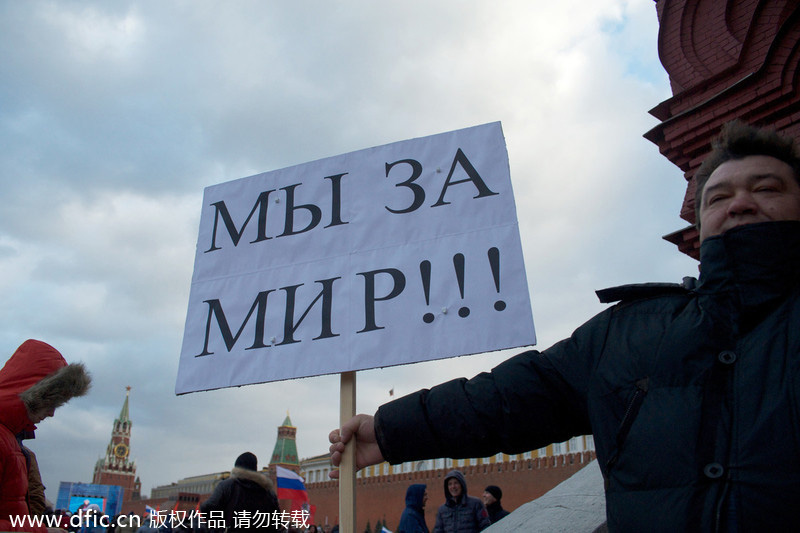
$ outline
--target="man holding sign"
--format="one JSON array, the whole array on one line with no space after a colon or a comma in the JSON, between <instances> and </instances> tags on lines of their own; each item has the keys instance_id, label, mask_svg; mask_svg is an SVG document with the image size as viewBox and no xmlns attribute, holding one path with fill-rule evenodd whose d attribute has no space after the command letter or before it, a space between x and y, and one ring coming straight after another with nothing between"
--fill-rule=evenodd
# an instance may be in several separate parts
<instances>
[{"instance_id":1,"label":"man holding sign","mask_svg":"<svg viewBox=\"0 0 800 533\"><path fill-rule=\"evenodd\" d=\"M500 452L516 454L585 434L593 434L606 489L608 528L612 531L787 531L800 522L800 392L800 159L792 140L735 122L726 126L713 151L696 173L701 269L699 280L686 277L683 284L649 284L620 287L598 292L602 302L620 302L579 327L571 337L542 352L527 351L470 380L459 379L403 397L380 407L374 416L358 415L330 434L332 463L338 465L346 443L355 440L357 468L387 460L394 464L418 459L484 457Z\"/></svg>"}]
</instances>

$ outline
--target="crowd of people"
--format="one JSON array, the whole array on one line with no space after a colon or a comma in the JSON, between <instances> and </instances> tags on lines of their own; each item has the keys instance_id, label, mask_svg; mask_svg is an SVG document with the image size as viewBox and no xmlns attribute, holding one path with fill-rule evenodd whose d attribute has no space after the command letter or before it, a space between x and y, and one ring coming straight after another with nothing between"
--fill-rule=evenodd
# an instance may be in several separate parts
<instances>
[{"instance_id":1,"label":"crowd of people","mask_svg":"<svg viewBox=\"0 0 800 533\"><path fill-rule=\"evenodd\" d=\"M460 471L454 470L447 474L443 482L444 502L438 509L436 514L433 533L474 533L481 531L509 514L501 505L502 491L497 485L489 485L484 489L482 500L468 495L466 479ZM427 486L423 484L412 484L406 491L405 502L406 506L401 516L400 522L395 533L430 533L425 517L425 509L428 499Z\"/></svg>"},{"instance_id":2,"label":"crowd of people","mask_svg":"<svg viewBox=\"0 0 800 533\"><path fill-rule=\"evenodd\" d=\"M49 502L42 512L53 514L62 529L70 533L212 533L216 531L235 532L253 529L277 533L338 533L338 526L309 524L303 518L293 519L287 512L281 512L276 494L268 477L257 470L257 457L246 451L237 458L229 478L219 483L212 494L200 504L197 513L147 512L140 516L133 513L113 517L105 515L97 504L87 500L73 513L67 510L53 510ZM487 486L481 499L468 496L466 479L460 471L453 470L444 479L444 502L437 510L433 530L428 528L424 510L428 500L427 485L415 483L408 488L405 499L405 507L394 533L469 533L481 531L510 513L501 507L502 490L496 485ZM267 525L252 521L243 522L241 516L254 517L257 513L268 521Z\"/></svg>"},{"instance_id":3,"label":"crowd of people","mask_svg":"<svg viewBox=\"0 0 800 533\"><path fill-rule=\"evenodd\" d=\"M233 532L254 529L275 533L287 532L336 533L337 526L319 527L300 523L281 511L271 478L258 471L257 457L252 452L245 452L236 457L230 476L218 484L211 495L199 505L195 520L174 521L174 515L167 513L162 517L146 514L140 517L132 514L108 517L98 505L87 500L73 513L67 510L54 510L45 497L35 455L22 441L35 437L36 424L53 415L56 409L74 397L86 394L91 384L90 375L81 363L68 364L56 349L42 341L28 340L22 344L0 370L0 462L0 531L20 530L83 533L187 533L201 531L220 531ZM500 493L498 487L487 487L484 498L496 498L486 502L467 495L466 481L460 472L452 471L445 480L445 502L438 511L434 532L479 531L490 524L490 509L499 504ZM429 533L424 516L427 493L425 485L413 485L408 491L405 510L397 531ZM41 516L49 515L57 519L40 522L12 523L12 517ZM198 523L197 517L222 517L217 523ZM242 522L243 516L268 518L260 523Z\"/></svg>"}]
</instances>

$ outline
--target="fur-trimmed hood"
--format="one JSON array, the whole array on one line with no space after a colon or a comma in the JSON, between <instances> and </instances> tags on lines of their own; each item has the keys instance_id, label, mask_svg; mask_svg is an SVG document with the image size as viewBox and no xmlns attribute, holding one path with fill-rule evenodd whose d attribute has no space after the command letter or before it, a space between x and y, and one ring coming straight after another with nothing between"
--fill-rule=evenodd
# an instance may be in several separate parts
<instances>
[{"instance_id":1,"label":"fur-trimmed hood","mask_svg":"<svg viewBox=\"0 0 800 533\"><path fill-rule=\"evenodd\" d=\"M231 478L235 478L254 482L262 486L265 490L274 492L274 486L272 480L265 474L239 467L234 467L231 471Z\"/></svg>"},{"instance_id":2,"label":"fur-trimmed hood","mask_svg":"<svg viewBox=\"0 0 800 533\"><path fill-rule=\"evenodd\" d=\"M26 340L14 353L0 371L0 422L16 434L24 430L36 429L27 413L58 408L72 398L86 394L92 379L82 363L67 364L62 355L53 347L43 342L35 340Z\"/></svg>"}]
</instances>

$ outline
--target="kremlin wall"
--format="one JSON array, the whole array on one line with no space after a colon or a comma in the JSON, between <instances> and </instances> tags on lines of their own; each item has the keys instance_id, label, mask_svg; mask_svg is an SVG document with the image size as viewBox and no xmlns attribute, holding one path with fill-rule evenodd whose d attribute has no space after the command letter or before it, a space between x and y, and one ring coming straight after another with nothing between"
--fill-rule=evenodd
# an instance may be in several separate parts
<instances>
[{"instance_id":1,"label":"kremlin wall","mask_svg":"<svg viewBox=\"0 0 800 533\"><path fill-rule=\"evenodd\" d=\"M384 463L358 471L356 485L357 515L357 531L364 531L368 524L373 525L380 520L391 530L396 528L405 505L405 492L409 485L422 482L428 486L429 498L426 519L432 529L437 507L444 502L443 484L445 475L451 470L458 469L466 476L469 494L480 496L487 485L497 485L503 489L503 507L510 511L540 496L578 471L595 458L591 435L518 455L498 454L489 458L455 459L437 459L394 465ZM333 525L338 523L338 482L328 478L331 467L328 454L321 455L301 460L297 457L296 429L288 416L278 428L276 441L268 468L261 469L277 484L275 467L280 466L295 471L304 477L310 503L314 509L314 523L321 525ZM165 486L153 487L150 498L125 500L121 513L133 512L143 516L146 505L162 511L174 510L191 511L210 495L217 483L229 476L231 472L218 472L188 477ZM281 500L281 509L291 509L291 502ZM255 451L257 456L267 456L264 452Z\"/></svg>"},{"instance_id":2,"label":"kremlin wall","mask_svg":"<svg viewBox=\"0 0 800 533\"><path fill-rule=\"evenodd\" d=\"M462 466L357 478L356 486L357 514L357 531L363 531L368 523L373 525L382 520L391 531L396 528L403 510L406 490L411 484L419 483L426 484L429 496L426 517L429 527L433 527L438 506L444 502L444 479L447 473L454 468L460 470L466 478L468 495L480 497L487 485L497 485L503 489L502 505L505 509L510 511L542 495L577 472L595 458L593 450L553 456L514 460L506 462ZM315 520L318 524L335 523L338 515L338 483L333 480L306 484L311 502L316 508Z\"/></svg>"}]
</instances>

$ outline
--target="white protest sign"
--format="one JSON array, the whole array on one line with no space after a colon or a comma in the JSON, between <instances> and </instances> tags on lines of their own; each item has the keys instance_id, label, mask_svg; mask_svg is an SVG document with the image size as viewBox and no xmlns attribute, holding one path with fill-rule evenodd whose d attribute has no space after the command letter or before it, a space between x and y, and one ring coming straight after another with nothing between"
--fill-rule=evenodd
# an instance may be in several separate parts
<instances>
[{"instance_id":1,"label":"white protest sign","mask_svg":"<svg viewBox=\"0 0 800 533\"><path fill-rule=\"evenodd\" d=\"M176 394L226 387L425 361L535 344L535 336L505 144L500 123L492 123L447 133L376 147L219 184L205 189L191 290L176 385Z\"/></svg>"}]
</instances>

